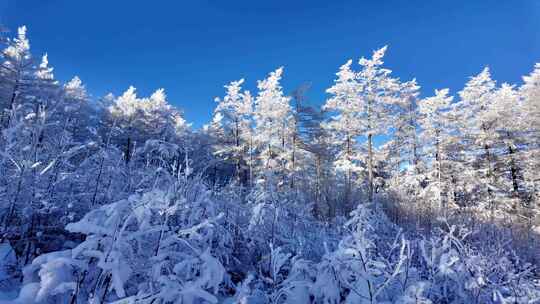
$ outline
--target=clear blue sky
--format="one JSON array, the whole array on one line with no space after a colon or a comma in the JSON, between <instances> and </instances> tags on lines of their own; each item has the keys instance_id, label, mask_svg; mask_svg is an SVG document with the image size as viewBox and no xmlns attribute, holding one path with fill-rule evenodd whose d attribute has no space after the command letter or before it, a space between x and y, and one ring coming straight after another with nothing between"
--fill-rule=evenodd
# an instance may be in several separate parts
<instances>
[{"instance_id":1,"label":"clear blue sky","mask_svg":"<svg viewBox=\"0 0 540 304\"><path fill-rule=\"evenodd\" d=\"M198 127L207 122L215 105L213 97L223 95L223 85L232 80L246 78L247 88L254 92L256 81L281 65L285 66L284 87L287 93L303 82L312 82L310 101L319 104L326 98L324 91L331 84L338 67L347 60L370 55L372 50L388 44L389 50L385 61L394 74L405 80L416 77L422 87L423 96L430 94L434 88L449 87L453 93L460 89L469 76L479 72L485 64L491 67L494 78L501 82L519 82L521 75L531 72L534 63L540 61L540 0L513 0L399 1L395 0L375 1L233 1L150 1L0 0L0 21L14 32L19 25L27 25L32 48L36 56L48 51L57 79L68 80L74 75L80 76L93 96L98 97L108 92L119 95L130 85L137 87L141 95L149 94L156 88L164 87L172 103L184 109L186 118Z\"/></svg>"}]
</instances>

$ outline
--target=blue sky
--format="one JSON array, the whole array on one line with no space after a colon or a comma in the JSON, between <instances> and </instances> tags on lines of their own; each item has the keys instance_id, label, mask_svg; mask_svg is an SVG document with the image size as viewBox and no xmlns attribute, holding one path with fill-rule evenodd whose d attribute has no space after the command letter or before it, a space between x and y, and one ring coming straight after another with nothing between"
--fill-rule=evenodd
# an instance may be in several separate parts
<instances>
[{"instance_id":1,"label":"blue sky","mask_svg":"<svg viewBox=\"0 0 540 304\"><path fill-rule=\"evenodd\" d=\"M534 63L540 61L540 0L516 0L396 1L281 1L136 1L0 0L0 22L15 32L18 25L27 25L32 48L35 56L47 52L58 79L67 80L78 74L94 97L98 97L108 92L119 95L130 85L136 86L140 94L145 95L160 87L165 88L171 102L184 110L186 118L198 127L207 122L215 105L213 98L224 94L223 85L232 80L246 77L247 89L255 92L256 81L279 66L285 66L283 85L287 93L306 81L313 84L308 97L312 103L321 104L326 97L324 90L331 85L338 67L350 58L356 60L362 56L369 56L373 50L388 43L389 47L385 63L396 75L405 81L416 76L424 96L431 94L434 88L450 87L452 94L461 88L469 76L478 73L486 65L490 66L494 78L501 82L519 83L521 75L531 72Z\"/></svg>"}]
</instances>

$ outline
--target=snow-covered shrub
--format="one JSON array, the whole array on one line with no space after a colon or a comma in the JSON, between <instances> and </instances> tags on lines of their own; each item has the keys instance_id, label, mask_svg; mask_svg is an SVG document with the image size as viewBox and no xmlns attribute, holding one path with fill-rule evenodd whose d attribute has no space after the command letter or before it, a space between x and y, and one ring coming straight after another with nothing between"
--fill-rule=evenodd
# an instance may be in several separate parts
<instances>
[{"instance_id":1,"label":"snow-covered shrub","mask_svg":"<svg viewBox=\"0 0 540 304\"><path fill-rule=\"evenodd\" d=\"M315 280L315 267L314 262L297 257L293 257L290 262L291 263L291 267L286 278L278 285L272 297L272 303L293 303L306 304L311 303L312 293L312 287Z\"/></svg>"},{"instance_id":2,"label":"snow-covered shrub","mask_svg":"<svg viewBox=\"0 0 540 304\"><path fill-rule=\"evenodd\" d=\"M84 261L73 258L71 250L59 251L41 255L34 259L31 264L25 267L24 272L24 285L17 299L22 302L25 298L28 303L50 303L56 302L61 303L69 302L72 297L72 293L77 291L79 278L85 271L88 268ZM33 302L27 300L31 298Z\"/></svg>"},{"instance_id":3,"label":"snow-covered shrub","mask_svg":"<svg viewBox=\"0 0 540 304\"><path fill-rule=\"evenodd\" d=\"M407 304L429 304L434 303L425 296L428 285L426 282L415 282L408 286L404 294L399 298L398 303Z\"/></svg>"},{"instance_id":4,"label":"snow-covered shrub","mask_svg":"<svg viewBox=\"0 0 540 304\"><path fill-rule=\"evenodd\" d=\"M223 302L225 303L252 304L264 304L269 303L269 298L264 289L263 284L261 281L255 279L255 274L249 273L246 278L237 286L235 295Z\"/></svg>"},{"instance_id":5,"label":"snow-covered shrub","mask_svg":"<svg viewBox=\"0 0 540 304\"><path fill-rule=\"evenodd\" d=\"M216 295L221 292L221 284L228 279L222 263L228 263L229 232L221 228L222 214L217 214L214 204L198 184L183 180L169 191L156 190L131 196L127 199L103 206L90 212L78 222L67 225L68 231L85 235L85 240L73 249L44 255L37 258L25 270L25 290L34 289L36 303L58 302L93 303L124 299L130 303L138 300L186 303L217 302Z\"/></svg>"},{"instance_id":6,"label":"snow-covered shrub","mask_svg":"<svg viewBox=\"0 0 540 304\"><path fill-rule=\"evenodd\" d=\"M311 293L312 293L316 302L326 304L336 304L341 302L341 296L342 286L339 274L340 263L335 252L328 252L323 257L321 261L316 268L316 279L311 289Z\"/></svg>"},{"instance_id":7,"label":"snow-covered shrub","mask_svg":"<svg viewBox=\"0 0 540 304\"><path fill-rule=\"evenodd\" d=\"M0 243L0 291L14 290L15 284L14 279L17 274L18 267L17 260L15 252L9 242Z\"/></svg>"},{"instance_id":8,"label":"snow-covered shrub","mask_svg":"<svg viewBox=\"0 0 540 304\"><path fill-rule=\"evenodd\" d=\"M374 228L378 225L377 221L385 218L377 215L378 210L375 206L361 205L352 213L351 219L345 224L350 232L340 243L335 257L339 264L336 272L342 287L342 295L346 297L345 303L375 303L385 300L391 299L397 288L397 280L407 257L404 253L409 243L404 240L401 241L400 245L389 250L382 246L384 240L377 239L385 233L376 234Z\"/></svg>"},{"instance_id":9,"label":"snow-covered shrub","mask_svg":"<svg viewBox=\"0 0 540 304\"><path fill-rule=\"evenodd\" d=\"M540 299L540 286L534 280L533 270L530 265L521 263L517 257L513 255L511 249L498 247L486 250L474 247L467 239L471 232L462 227L451 226L445 231L441 230L429 239L420 241L421 267L420 280L425 280L427 287L423 287L423 293L431 300L436 303L442 302L447 303L489 303L493 302L508 303L525 303Z\"/></svg>"}]
</instances>

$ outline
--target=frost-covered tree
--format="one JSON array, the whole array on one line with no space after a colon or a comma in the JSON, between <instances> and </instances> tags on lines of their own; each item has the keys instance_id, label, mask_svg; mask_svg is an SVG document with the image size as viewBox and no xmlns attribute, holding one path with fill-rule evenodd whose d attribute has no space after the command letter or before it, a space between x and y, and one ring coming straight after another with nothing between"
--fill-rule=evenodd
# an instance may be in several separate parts
<instances>
[{"instance_id":1,"label":"frost-covered tree","mask_svg":"<svg viewBox=\"0 0 540 304\"><path fill-rule=\"evenodd\" d=\"M528 75L523 77L523 84L520 88L521 93L523 98L523 110L525 115L526 121L532 131L531 133L537 141L538 139L538 133L540 128L539 124L540 110L539 99L540 101L540 63L537 63L535 66L533 71Z\"/></svg>"},{"instance_id":2,"label":"frost-covered tree","mask_svg":"<svg viewBox=\"0 0 540 304\"><path fill-rule=\"evenodd\" d=\"M526 160L524 171L525 176L531 196L531 201L540 204L540 182L538 172L540 165L540 63L537 63L532 72L528 75L523 77L523 85L519 88L522 98L522 104L521 111L523 119L521 122L521 130L528 139L528 148L524 156Z\"/></svg>"},{"instance_id":3,"label":"frost-covered tree","mask_svg":"<svg viewBox=\"0 0 540 304\"><path fill-rule=\"evenodd\" d=\"M426 198L429 199L433 198L434 202L438 203L440 208L445 208L447 202L445 198L447 194L446 176L444 172L445 150L445 139L449 136L445 118L445 112L453 100L453 96L449 96L449 89L442 89L440 90L435 90L435 95L424 99L419 102L420 124L422 131L421 137L426 155L426 164L429 168L426 173L429 184L425 190Z\"/></svg>"},{"instance_id":4,"label":"frost-covered tree","mask_svg":"<svg viewBox=\"0 0 540 304\"><path fill-rule=\"evenodd\" d=\"M418 112L417 105L420 87L417 83L415 79L402 83L399 92L396 103L398 112L394 114L397 120L393 122L394 133L392 139L396 156L396 165L398 168L405 164L410 167L412 172L419 172L418 164L419 154L418 150L419 144L417 136L418 128Z\"/></svg>"},{"instance_id":5,"label":"frost-covered tree","mask_svg":"<svg viewBox=\"0 0 540 304\"><path fill-rule=\"evenodd\" d=\"M145 141L151 138L162 138L169 141L174 139L186 125L179 111L175 109L168 103L163 89L158 89L148 98L139 98L136 94L136 89L132 86L119 97L108 108L106 114L107 127L106 132L112 132L113 136L112 140L120 147L123 147L126 164L130 161L137 145L143 145Z\"/></svg>"},{"instance_id":6,"label":"frost-covered tree","mask_svg":"<svg viewBox=\"0 0 540 304\"><path fill-rule=\"evenodd\" d=\"M248 155L252 149L251 144L253 135L251 130L252 126L251 116L252 112L252 99L251 94L247 91L241 92L241 86L244 82L244 78L240 80L231 82L230 84L225 86L227 93L223 99L217 98L215 100L218 104L214 112L214 127L220 136L218 136L218 145L216 153L222 158L231 161L235 166L235 175L238 180L246 183L249 179L250 173L250 169L246 167L250 164Z\"/></svg>"},{"instance_id":7,"label":"frost-covered tree","mask_svg":"<svg viewBox=\"0 0 540 304\"><path fill-rule=\"evenodd\" d=\"M142 100L139 99L136 94L136 89L131 85L122 95L117 98L113 105L109 106L108 112L109 116L109 123L112 129L112 132L119 133L115 138L115 142L118 141L118 146L124 146L124 157L127 164L132 157L134 141L145 141L141 138L133 138L137 136L145 137L143 126L144 114L141 106ZM137 132L140 127L141 132ZM119 143L123 141L125 143Z\"/></svg>"},{"instance_id":8,"label":"frost-covered tree","mask_svg":"<svg viewBox=\"0 0 540 304\"><path fill-rule=\"evenodd\" d=\"M455 149L454 168L456 173L453 177L457 179L466 187L470 187L465 192L472 198L476 198L474 204L492 211L492 216L495 212L494 189L494 182L493 165L494 157L492 149L496 138L493 116L491 114L491 109L494 99L495 82L491 79L489 69L485 68L482 72L471 78L466 84L463 90L458 93L460 98L458 102L452 105L450 115L454 129L453 134ZM468 204L464 200L462 203Z\"/></svg>"},{"instance_id":9,"label":"frost-covered tree","mask_svg":"<svg viewBox=\"0 0 540 304\"><path fill-rule=\"evenodd\" d=\"M40 65L33 65L29 51L29 44L25 36L27 30L23 27L19 29L18 38L5 51L7 59L4 66L11 71L6 82L14 92L5 100L9 100L1 138L2 146L2 158L0 165L3 175L3 195L6 199L2 215L2 237L9 240L23 238L24 240L15 246L17 253L22 254L24 265L46 245L46 239L50 230L45 228L47 224L55 225L57 220L48 222L50 214L57 214L64 202L49 200L54 192L51 181L57 173L50 170L59 160L61 151L67 146L61 140L62 136L55 136L58 130L58 125L54 115L61 101L61 90L48 63L47 55L43 56ZM43 238L37 234L45 235Z\"/></svg>"},{"instance_id":10,"label":"frost-covered tree","mask_svg":"<svg viewBox=\"0 0 540 304\"><path fill-rule=\"evenodd\" d=\"M7 40L7 47L3 50L2 55L3 60L0 71L1 83L0 91L2 98L2 122L4 126L9 125L9 120L11 115L11 111L18 102L18 99L25 99L29 97L25 94L28 86L34 78L35 66L30 51L30 44L26 34L27 30L25 26L18 27L17 38Z\"/></svg>"},{"instance_id":11,"label":"frost-covered tree","mask_svg":"<svg viewBox=\"0 0 540 304\"><path fill-rule=\"evenodd\" d=\"M328 91L337 97L330 99L326 106L327 109L336 111L337 114L334 125L338 125L341 130L349 130L345 132L345 142L352 142L352 138L362 134L367 138L367 163L366 167L368 175L368 199L372 203L374 188L374 158L373 137L379 135L387 133L392 125L392 119L397 99L396 94L399 90L399 82L390 76L391 71L382 67L383 63L382 59L386 51L387 46L375 51L370 59L362 58L358 61L361 67L360 72L353 72L350 68L352 61L347 62L339 71L337 84ZM347 140L347 136L351 136L351 140Z\"/></svg>"},{"instance_id":12,"label":"frost-covered tree","mask_svg":"<svg viewBox=\"0 0 540 304\"><path fill-rule=\"evenodd\" d=\"M339 151L335 158L335 167L338 171L345 172L345 204L351 204L351 198L353 174L357 176L363 172L364 170L359 157L357 144L359 136L363 135L363 121L360 113L364 112L362 96L360 96L360 83L358 82L357 75L351 68L352 60L348 60L347 63L340 67L335 84L326 91L333 96L325 102L323 109L334 113L329 122L324 126L331 136L332 144L338 147Z\"/></svg>"},{"instance_id":13,"label":"frost-covered tree","mask_svg":"<svg viewBox=\"0 0 540 304\"><path fill-rule=\"evenodd\" d=\"M292 121L292 110L290 104L290 98L284 95L280 82L283 72L283 68L280 68L270 73L267 78L258 82L258 87L259 91L255 100L255 107L253 112L255 125L254 130L254 141L259 152L259 173L262 178L268 174L277 174L281 180L277 182L283 183L286 180L288 160L289 160L288 153L290 153L290 135L292 131L291 125Z\"/></svg>"},{"instance_id":14,"label":"frost-covered tree","mask_svg":"<svg viewBox=\"0 0 540 304\"><path fill-rule=\"evenodd\" d=\"M72 133L75 141L82 142L86 139L96 135L98 120L96 108L90 103L90 97L85 86L79 77L75 76L63 86L63 100L61 105L62 109L59 110L63 117L62 127Z\"/></svg>"},{"instance_id":15,"label":"frost-covered tree","mask_svg":"<svg viewBox=\"0 0 540 304\"><path fill-rule=\"evenodd\" d=\"M304 92L308 87L302 86L294 91L292 95L295 101L295 121L296 131L294 135L293 152L293 172L292 183L294 180L293 190L300 190L308 193L308 199L314 200L313 211L314 215L324 218L326 216L331 217L336 214L337 196L339 189L336 189L333 171L333 166L335 147L332 143L332 132L325 123L326 115L325 111L314 106L308 105L305 99Z\"/></svg>"},{"instance_id":16,"label":"frost-covered tree","mask_svg":"<svg viewBox=\"0 0 540 304\"><path fill-rule=\"evenodd\" d=\"M402 83L396 97L394 118L391 127L392 130L390 139L384 145L384 152L383 161L379 163L383 170L378 169L378 184L382 184L393 191L400 196L404 204L411 200L416 200L422 189L425 182L425 166L420 160L420 142L418 136L419 128L418 97L420 88L415 79ZM386 174L389 180L385 181L382 177Z\"/></svg>"},{"instance_id":17,"label":"frost-covered tree","mask_svg":"<svg viewBox=\"0 0 540 304\"><path fill-rule=\"evenodd\" d=\"M390 76L391 70L382 67L384 56L387 48L386 46L378 50L374 51L372 59L360 58L359 63L362 67L357 76L361 86L360 92L363 109L361 113L363 120L362 130L367 138L367 149L368 193L369 201L373 203L374 181L374 162L373 137L379 135L387 133L392 125L391 120L393 116L394 103L396 102L396 93L399 89L399 82Z\"/></svg>"},{"instance_id":18,"label":"frost-covered tree","mask_svg":"<svg viewBox=\"0 0 540 304\"><path fill-rule=\"evenodd\" d=\"M494 100L491 111L491 116L494 122L497 138L494 148L494 167L493 171L495 176L496 186L500 192L498 200L507 201L502 204L508 213L511 209L519 209L524 206L523 202L527 201L523 178L523 167L526 162L523 158L526 150L527 141L526 137L522 131L522 126L514 121L523 119L523 114L521 110L521 102L519 94L515 87L504 82L501 87L494 92Z\"/></svg>"}]
</instances>

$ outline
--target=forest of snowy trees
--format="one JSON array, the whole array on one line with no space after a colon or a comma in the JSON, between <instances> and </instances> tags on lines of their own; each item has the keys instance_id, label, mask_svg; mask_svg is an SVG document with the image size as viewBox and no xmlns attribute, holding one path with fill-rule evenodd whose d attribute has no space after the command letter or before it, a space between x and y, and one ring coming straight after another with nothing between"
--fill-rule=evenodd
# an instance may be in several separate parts
<instances>
[{"instance_id":1,"label":"forest of snowy trees","mask_svg":"<svg viewBox=\"0 0 540 304\"><path fill-rule=\"evenodd\" d=\"M540 303L540 62L518 84L496 83L487 67L469 79L458 93L442 89L420 94L420 83L396 78L384 64L386 46L337 68L335 79L320 107L307 102L305 85L286 93L280 82L286 71L280 67L257 82L257 92L244 91L245 79L231 81L217 101L212 120L201 129L192 129L180 110L171 105L163 88L148 96L139 96L133 86L120 95L93 99L78 76L64 84L56 80L46 54L40 58L32 55L24 25L12 37L3 37L0 58L0 303L145 303L149 304L256 303Z\"/></svg>"}]
</instances>

